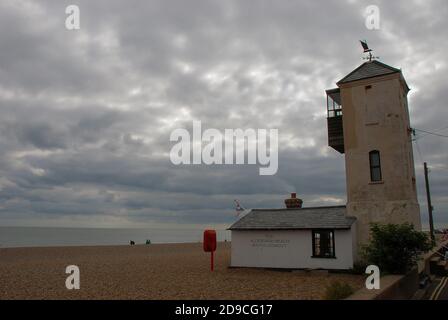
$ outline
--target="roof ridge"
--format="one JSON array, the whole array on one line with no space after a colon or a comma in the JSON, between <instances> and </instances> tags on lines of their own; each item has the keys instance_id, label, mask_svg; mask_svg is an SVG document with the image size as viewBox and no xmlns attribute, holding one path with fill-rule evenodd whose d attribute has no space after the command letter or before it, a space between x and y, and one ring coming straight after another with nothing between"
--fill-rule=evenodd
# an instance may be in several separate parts
<instances>
[{"instance_id":1,"label":"roof ridge","mask_svg":"<svg viewBox=\"0 0 448 320\"><path fill-rule=\"evenodd\" d=\"M346 208L346 205L340 205L338 206L323 206L311 207L293 208L272 208L274 209L267 208L251 209L251 211L285 211L304 210L322 209L331 208Z\"/></svg>"},{"instance_id":2,"label":"roof ridge","mask_svg":"<svg viewBox=\"0 0 448 320\"><path fill-rule=\"evenodd\" d=\"M369 62L364 62L344 77L336 83L337 85L353 74L366 64Z\"/></svg>"},{"instance_id":3,"label":"roof ridge","mask_svg":"<svg viewBox=\"0 0 448 320\"><path fill-rule=\"evenodd\" d=\"M396 68L382 62L377 60L372 60L374 61L370 61L372 62L380 65L387 68L392 69L392 70L397 72L401 72L401 69Z\"/></svg>"},{"instance_id":4,"label":"roof ridge","mask_svg":"<svg viewBox=\"0 0 448 320\"><path fill-rule=\"evenodd\" d=\"M382 62L375 60L371 61L368 61L363 63L356 68L336 83L338 85L344 83L348 83L364 79L381 76L390 74L395 73L401 73L401 70L393 67ZM371 75L363 75L361 71L360 73L362 74L358 77L360 78L350 79L350 78L364 67L367 65L372 65L370 64L389 70L390 72L377 73L373 72L372 73Z\"/></svg>"}]
</instances>

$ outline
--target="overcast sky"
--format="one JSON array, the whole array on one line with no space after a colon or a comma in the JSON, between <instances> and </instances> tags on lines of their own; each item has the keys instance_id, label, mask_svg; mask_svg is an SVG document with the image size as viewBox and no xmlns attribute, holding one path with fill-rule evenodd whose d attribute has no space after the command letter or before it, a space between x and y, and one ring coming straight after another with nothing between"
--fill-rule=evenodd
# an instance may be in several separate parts
<instances>
[{"instance_id":1,"label":"overcast sky","mask_svg":"<svg viewBox=\"0 0 448 320\"><path fill-rule=\"evenodd\" d=\"M367 39L382 62L401 69L412 90L409 99L412 127L434 131L448 126L447 53L448 1L301 1L213 0L83 1L0 0L0 225L16 225L118 227L181 225L225 226L234 220L233 199L239 199L244 207L283 207L283 198L295 190L306 206L346 204L344 157L327 146L325 90L334 87L336 82L363 62L358 39ZM260 176L256 165L222 166L174 166L169 161L170 133L177 128L191 128L192 120L201 120L204 128L279 128L279 170L275 176ZM423 221L427 215L422 162L427 161L431 168L431 184L436 222L448 222L448 138L419 134L419 153L414 142L418 189ZM70 31L65 28L65 7L74 3L80 7L81 30ZM368 30L365 25L365 8L372 4L380 7L380 30ZM447 127L437 133L448 135Z\"/></svg>"}]
</instances>

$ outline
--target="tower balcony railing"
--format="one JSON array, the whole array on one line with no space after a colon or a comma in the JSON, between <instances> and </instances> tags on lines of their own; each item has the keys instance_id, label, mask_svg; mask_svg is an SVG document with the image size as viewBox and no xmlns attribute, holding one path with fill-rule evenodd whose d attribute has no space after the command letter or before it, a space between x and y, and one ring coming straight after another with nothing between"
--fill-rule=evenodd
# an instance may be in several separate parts
<instances>
[{"instance_id":1,"label":"tower balcony railing","mask_svg":"<svg viewBox=\"0 0 448 320\"><path fill-rule=\"evenodd\" d=\"M327 90L327 117L328 139L328 145L340 153L344 153L344 142L343 131L342 106L340 96L340 92L339 88L335 89Z\"/></svg>"},{"instance_id":2,"label":"tower balcony railing","mask_svg":"<svg viewBox=\"0 0 448 320\"><path fill-rule=\"evenodd\" d=\"M342 107L340 97L340 93L339 89L334 89L330 90L327 90L327 117L330 118L341 116L342 116Z\"/></svg>"}]
</instances>

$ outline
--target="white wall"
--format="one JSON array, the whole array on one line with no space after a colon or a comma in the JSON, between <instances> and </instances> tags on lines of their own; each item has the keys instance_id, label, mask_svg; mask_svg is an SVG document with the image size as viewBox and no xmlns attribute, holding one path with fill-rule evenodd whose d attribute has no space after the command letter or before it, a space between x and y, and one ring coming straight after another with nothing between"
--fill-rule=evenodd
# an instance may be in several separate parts
<instances>
[{"instance_id":1,"label":"white wall","mask_svg":"<svg viewBox=\"0 0 448 320\"><path fill-rule=\"evenodd\" d=\"M413 155L411 138L407 98L407 93L400 74L396 73L384 76L371 78L341 85L341 96L343 108L343 123L347 193L347 215L356 217L358 222L357 229L358 246L368 243L370 232L370 223L375 222L399 224L406 222L413 223L416 229L421 229L420 212L417 196ZM378 150L380 155L382 182L370 182L369 152L373 150ZM366 90L365 85L370 85L372 89Z\"/></svg>"},{"instance_id":2,"label":"white wall","mask_svg":"<svg viewBox=\"0 0 448 320\"><path fill-rule=\"evenodd\" d=\"M290 268L333 269L348 269L353 267L353 242L350 230L335 230L335 259L317 258L312 258L312 230L274 231L250 231L232 230L231 253L231 266L238 267Z\"/></svg>"}]
</instances>

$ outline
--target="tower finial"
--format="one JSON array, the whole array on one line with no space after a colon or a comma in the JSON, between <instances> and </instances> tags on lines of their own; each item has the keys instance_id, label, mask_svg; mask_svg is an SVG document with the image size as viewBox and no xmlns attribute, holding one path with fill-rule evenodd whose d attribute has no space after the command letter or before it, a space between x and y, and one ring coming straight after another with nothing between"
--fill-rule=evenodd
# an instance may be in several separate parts
<instances>
[{"instance_id":1,"label":"tower finial","mask_svg":"<svg viewBox=\"0 0 448 320\"><path fill-rule=\"evenodd\" d=\"M369 48L366 40L360 40L360 42L364 51L364 53L368 53L368 55L367 57L363 57L364 60L368 60L371 61L377 59L379 59L379 57L373 55L372 52L373 50Z\"/></svg>"}]
</instances>

